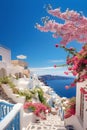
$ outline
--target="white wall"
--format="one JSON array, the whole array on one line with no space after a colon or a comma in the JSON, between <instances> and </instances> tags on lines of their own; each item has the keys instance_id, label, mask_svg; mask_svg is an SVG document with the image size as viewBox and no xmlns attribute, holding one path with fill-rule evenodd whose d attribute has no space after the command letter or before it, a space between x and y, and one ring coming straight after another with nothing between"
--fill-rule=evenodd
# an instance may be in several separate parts
<instances>
[{"instance_id":1,"label":"white wall","mask_svg":"<svg viewBox=\"0 0 87 130\"><path fill-rule=\"evenodd\" d=\"M2 57L2 61L8 64L12 63L11 62L11 51L2 47L0 47L0 54Z\"/></svg>"},{"instance_id":2,"label":"white wall","mask_svg":"<svg viewBox=\"0 0 87 130\"><path fill-rule=\"evenodd\" d=\"M82 88L86 87L87 89L86 83L87 85L87 79L86 81L78 83L77 82L76 95L76 117L77 115L80 119L80 98L81 94L80 90L81 86ZM83 121L81 120L82 125L83 123L83 130L86 130L87 126L87 110L86 112L87 106L87 101L85 99L85 94L84 97L84 117Z\"/></svg>"},{"instance_id":3,"label":"white wall","mask_svg":"<svg viewBox=\"0 0 87 130\"><path fill-rule=\"evenodd\" d=\"M11 51L8 49L6 49L0 46L0 56L2 56L2 60L0 60L0 69L3 68L6 70L6 75L9 75L7 67L9 67L7 66L11 64ZM3 77L2 71L1 73L2 77Z\"/></svg>"},{"instance_id":4,"label":"white wall","mask_svg":"<svg viewBox=\"0 0 87 130\"><path fill-rule=\"evenodd\" d=\"M67 125L73 125L75 129L76 130L83 130L83 128L80 122L79 121L78 117L74 115L72 116L71 117L64 120L66 126Z\"/></svg>"}]
</instances>

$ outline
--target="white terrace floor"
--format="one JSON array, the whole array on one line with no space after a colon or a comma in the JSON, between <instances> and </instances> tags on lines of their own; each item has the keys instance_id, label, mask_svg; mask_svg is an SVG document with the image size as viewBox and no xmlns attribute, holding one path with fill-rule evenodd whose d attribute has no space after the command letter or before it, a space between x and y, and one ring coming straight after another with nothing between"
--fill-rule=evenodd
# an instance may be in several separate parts
<instances>
[{"instance_id":1,"label":"white terrace floor","mask_svg":"<svg viewBox=\"0 0 87 130\"><path fill-rule=\"evenodd\" d=\"M47 120L41 120L40 122L36 123L30 123L26 130L66 130L66 128L64 126L64 121L61 121L60 117L57 116L59 115L54 115L50 114L47 118Z\"/></svg>"}]
</instances>

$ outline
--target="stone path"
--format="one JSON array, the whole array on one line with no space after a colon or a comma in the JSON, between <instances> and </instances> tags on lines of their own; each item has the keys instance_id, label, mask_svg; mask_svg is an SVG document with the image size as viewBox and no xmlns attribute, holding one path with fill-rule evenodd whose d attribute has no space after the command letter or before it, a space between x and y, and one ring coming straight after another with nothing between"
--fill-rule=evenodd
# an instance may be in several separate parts
<instances>
[{"instance_id":1,"label":"stone path","mask_svg":"<svg viewBox=\"0 0 87 130\"><path fill-rule=\"evenodd\" d=\"M66 130L66 128L64 126L64 121L61 121L60 117L57 116L59 115L52 115L52 114L48 116L47 119L48 120L41 120L40 122L36 123L30 123L26 130Z\"/></svg>"}]
</instances>

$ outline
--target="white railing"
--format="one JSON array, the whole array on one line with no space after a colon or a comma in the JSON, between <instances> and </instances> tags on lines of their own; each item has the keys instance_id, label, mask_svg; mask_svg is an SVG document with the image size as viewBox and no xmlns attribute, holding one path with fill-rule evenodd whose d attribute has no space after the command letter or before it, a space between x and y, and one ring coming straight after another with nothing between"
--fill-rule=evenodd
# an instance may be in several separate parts
<instances>
[{"instance_id":1,"label":"white railing","mask_svg":"<svg viewBox=\"0 0 87 130\"><path fill-rule=\"evenodd\" d=\"M22 130L23 125L22 127L23 121L23 105L20 103L16 103L18 104L15 104L10 112L1 120L0 125L0 130L7 130L5 129L11 130L12 128L12 130L16 128L17 127L19 127L15 130Z\"/></svg>"}]
</instances>

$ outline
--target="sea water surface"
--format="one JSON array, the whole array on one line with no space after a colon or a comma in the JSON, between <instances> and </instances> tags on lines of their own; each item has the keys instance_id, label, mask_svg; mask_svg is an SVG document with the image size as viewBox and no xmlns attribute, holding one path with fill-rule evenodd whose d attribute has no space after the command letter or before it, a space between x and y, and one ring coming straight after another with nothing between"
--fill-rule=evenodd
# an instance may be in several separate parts
<instances>
[{"instance_id":1,"label":"sea water surface","mask_svg":"<svg viewBox=\"0 0 87 130\"><path fill-rule=\"evenodd\" d=\"M57 79L53 80L55 79L51 80L46 80L47 85L51 87L51 89L52 87L54 91L61 97L65 97L69 98L77 96L76 95L76 87L75 87L68 89L65 88L66 85L70 85L70 83L72 83L74 79L72 78L68 78L70 79Z\"/></svg>"}]
</instances>

